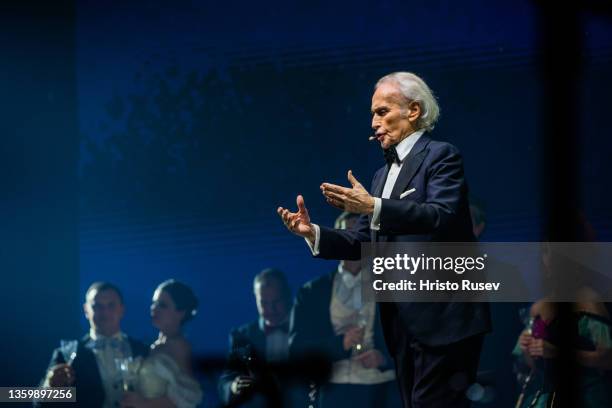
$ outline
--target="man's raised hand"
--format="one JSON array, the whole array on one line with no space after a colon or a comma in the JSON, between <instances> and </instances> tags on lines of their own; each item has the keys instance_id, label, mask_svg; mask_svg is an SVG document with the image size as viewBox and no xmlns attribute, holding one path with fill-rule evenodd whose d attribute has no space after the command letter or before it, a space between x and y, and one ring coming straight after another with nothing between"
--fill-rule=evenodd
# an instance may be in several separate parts
<instances>
[{"instance_id":1,"label":"man's raised hand","mask_svg":"<svg viewBox=\"0 0 612 408\"><path fill-rule=\"evenodd\" d=\"M358 214L371 214L374 210L374 199L357 179L353 175L350 169L347 175L348 180L351 184L352 188L347 188L329 183L323 183L320 188L328 203L333 206L342 210Z\"/></svg>"},{"instance_id":2,"label":"man's raised hand","mask_svg":"<svg viewBox=\"0 0 612 408\"><path fill-rule=\"evenodd\" d=\"M285 225L290 231L299 236L307 238L310 241L314 243L315 239L315 230L313 224L311 223L308 211L305 206L304 199L301 195L298 195L296 200L298 211L296 212L292 212L282 207L278 207L277 212Z\"/></svg>"}]
</instances>

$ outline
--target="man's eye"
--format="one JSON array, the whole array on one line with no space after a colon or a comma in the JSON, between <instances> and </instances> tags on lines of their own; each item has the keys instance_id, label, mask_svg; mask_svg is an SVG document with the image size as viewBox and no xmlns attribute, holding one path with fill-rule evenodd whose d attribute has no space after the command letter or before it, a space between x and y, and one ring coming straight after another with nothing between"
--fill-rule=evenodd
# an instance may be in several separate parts
<instances>
[{"instance_id":1,"label":"man's eye","mask_svg":"<svg viewBox=\"0 0 612 408\"><path fill-rule=\"evenodd\" d=\"M376 115L380 116L384 116L388 111L385 109L381 109L374 111L372 114L372 116Z\"/></svg>"}]
</instances>

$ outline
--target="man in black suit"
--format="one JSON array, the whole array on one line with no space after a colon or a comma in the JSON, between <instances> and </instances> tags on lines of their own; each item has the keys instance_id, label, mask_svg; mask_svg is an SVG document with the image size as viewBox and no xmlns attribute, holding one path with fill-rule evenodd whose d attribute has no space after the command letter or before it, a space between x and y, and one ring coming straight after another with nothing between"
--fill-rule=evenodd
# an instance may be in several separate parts
<instances>
[{"instance_id":1,"label":"man in black suit","mask_svg":"<svg viewBox=\"0 0 612 408\"><path fill-rule=\"evenodd\" d=\"M439 110L435 97L422 79L412 73L398 72L383 77L376 84L371 106L373 135L384 151L387 164L375 173L370 194L349 170L348 177L351 188L323 182L321 189L328 203L345 211L362 214L354 229L344 231L322 227L311 222L302 195L297 197L298 211L294 213L281 207L276 210L289 230L305 238L314 256L329 259L360 259L362 242L423 242L432 241L467 242L474 241L469 211L467 184L464 177L462 158L457 148L447 143L432 140L429 134L437 121ZM405 407L468 407L465 390L475 379L484 334L490 330L489 305L478 303L439 302L435 303L381 303L380 314L387 345L395 360L398 379Z\"/></svg>"},{"instance_id":2,"label":"man in black suit","mask_svg":"<svg viewBox=\"0 0 612 408\"><path fill-rule=\"evenodd\" d=\"M231 405L240 405L250 399L256 394L259 399L264 393L266 398L278 398L282 390L275 386L276 379L267 372L266 364L287 362L288 354L288 319L292 300L291 291L285 276L281 271L274 269L265 269L254 278L253 288L259 316L257 320L239 327L231 331L229 338L229 350L227 366L220 377L218 386L221 399L224 404ZM267 403L262 401L261 404L252 401L252 405L261 405Z\"/></svg>"},{"instance_id":3,"label":"man in black suit","mask_svg":"<svg viewBox=\"0 0 612 408\"><path fill-rule=\"evenodd\" d=\"M362 300L362 290L361 263L357 261L341 261L336 270L308 282L300 288L292 309L290 321L290 342L289 351L292 358L302 358L317 357L326 359L332 363L331 374L318 395L319 407L324 408L336 407L367 408L398 407L400 397L395 380L394 366L385 344L381 325L375 302ZM344 212L336 219L335 228L342 229L352 228L359 216L355 214Z\"/></svg>"},{"instance_id":4,"label":"man in black suit","mask_svg":"<svg viewBox=\"0 0 612 408\"><path fill-rule=\"evenodd\" d=\"M105 282L95 282L88 288L84 305L84 313L90 324L90 332L79 341L75 357L71 364L67 364L64 356L60 349L55 349L42 385L46 387L76 387L77 403L66 403L66 407L101 408L118 408L122 393L122 386L120 374L116 369L114 358L147 356L149 348L142 343L131 338L121 331L121 320L124 314L124 307L122 294L115 285ZM39 406L61 407L63 403L38 403Z\"/></svg>"}]
</instances>

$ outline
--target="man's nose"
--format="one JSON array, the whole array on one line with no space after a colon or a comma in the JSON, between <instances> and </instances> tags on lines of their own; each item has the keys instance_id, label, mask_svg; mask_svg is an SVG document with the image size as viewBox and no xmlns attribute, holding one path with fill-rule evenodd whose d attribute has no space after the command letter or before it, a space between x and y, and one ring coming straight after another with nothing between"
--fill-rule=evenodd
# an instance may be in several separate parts
<instances>
[{"instance_id":1,"label":"man's nose","mask_svg":"<svg viewBox=\"0 0 612 408\"><path fill-rule=\"evenodd\" d=\"M379 121L375 118L372 119L372 123L371 125L372 129L376 131L380 126L380 125Z\"/></svg>"}]
</instances>

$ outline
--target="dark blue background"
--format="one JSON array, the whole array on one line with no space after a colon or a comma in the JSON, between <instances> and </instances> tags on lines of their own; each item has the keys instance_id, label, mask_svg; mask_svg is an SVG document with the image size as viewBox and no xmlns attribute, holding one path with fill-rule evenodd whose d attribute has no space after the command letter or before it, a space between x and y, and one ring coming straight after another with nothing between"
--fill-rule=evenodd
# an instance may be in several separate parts
<instances>
[{"instance_id":1,"label":"dark blue background","mask_svg":"<svg viewBox=\"0 0 612 408\"><path fill-rule=\"evenodd\" d=\"M286 271L294 290L307 280L334 268L336 263L312 260L302 240L288 235L274 212L278 205L293 207L297 193L304 195L314 221L330 225L338 212L325 204L317 188L323 180L345 184L349 167L365 185L382 162L380 148L369 141L371 89L378 78L392 71L410 70L424 77L439 99L443 115L432 136L455 144L463 152L471 194L487 211L488 228L483 239L491 241L528 241L540 239L543 185L541 170L543 149L555 149L541 144L541 108L546 101L536 63L538 30L537 17L532 1L473 1L453 2L350 1L343 4L317 1L261 4L151 1L131 4L88 1L66 6L65 21L54 20L40 33L62 36L53 47L34 42L29 49L45 61L41 65L15 57L13 69L25 66L42 83L62 77L61 87L71 99L34 86L23 98L45 98L66 117L51 113L45 105L31 108L49 117L30 132L40 137L24 148L33 167L43 174L56 162L36 161L32 148L56 154L53 148L43 148L46 134L58 150L67 172L54 183L67 191L46 192L39 205L56 196L75 198L62 212L70 221L48 230L64 231L67 240L38 238L41 245L52 240L65 254L64 263L49 267L79 272L58 274L31 286L34 293L48 293L69 312L55 317L63 322L55 330L25 329L21 337L38 341L31 366L20 369L19 382L32 382L42 375L46 362L44 358L62 337L77 337L88 327L79 309L86 287L94 280L109 280L123 288L127 306L124 330L147 341L156 336L148 317L149 300L157 283L171 277L187 282L197 292L202 307L188 330L196 355L221 356L225 351L229 329L256 318L251 282L254 275L269 265ZM581 151L574 158L581 163L580 188L584 211L603 241L611 238L610 195L604 176L610 173L611 130L609 108L612 31L606 19L584 12L582 38L585 50L579 106ZM513 307L495 306L503 321L488 342L481 367L509 373L507 357L517 334L505 324L516 317ZM45 219L58 221L46 207ZM23 312L36 315L36 308Z\"/></svg>"},{"instance_id":2,"label":"dark blue background","mask_svg":"<svg viewBox=\"0 0 612 408\"><path fill-rule=\"evenodd\" d=\"M110 8L97 2L78 3L77 62L81 163L80 244L81 294L92 280L105 278L118 283L126 292L129 310L125 327L139 336L153 335L146 317L147 303L156 284L169 276L189 282L199 294L203 305L191 331L197 352L222 353L229 328L255 316L250 279L261 269L270 265L286 271L294 287L335 265L311 259L302 240L287 235L274 213L278 205L293 206L298 192L304 195L314 221L329 225L338 212L326 206L317 189L322 180L346 184L345 173L350 167L365 185L381 162L380 148L366 139L371 134L369 108L373 84L380 76L395 70L411 70L423 76L438 96L443 115L433 136L456 144L463 152L472 195L485 205L489 220L488 240L538 240L541 196L539 128L541 97L535 63L537 26L531 2L461 2L461 6L432 1L423 6L403 2L355 2L330 7L325 1L269 5L179 3L169 7L161 2ZM600 185L590 182L605 164L606 151L600 149L609 126L600 115L610 83L605 77L612 41L598 19L590 18L583 34L589 58L584 80L584 130L587 158L584 192L590 210L605 208Z\"/></svg>"}]
</instances>

